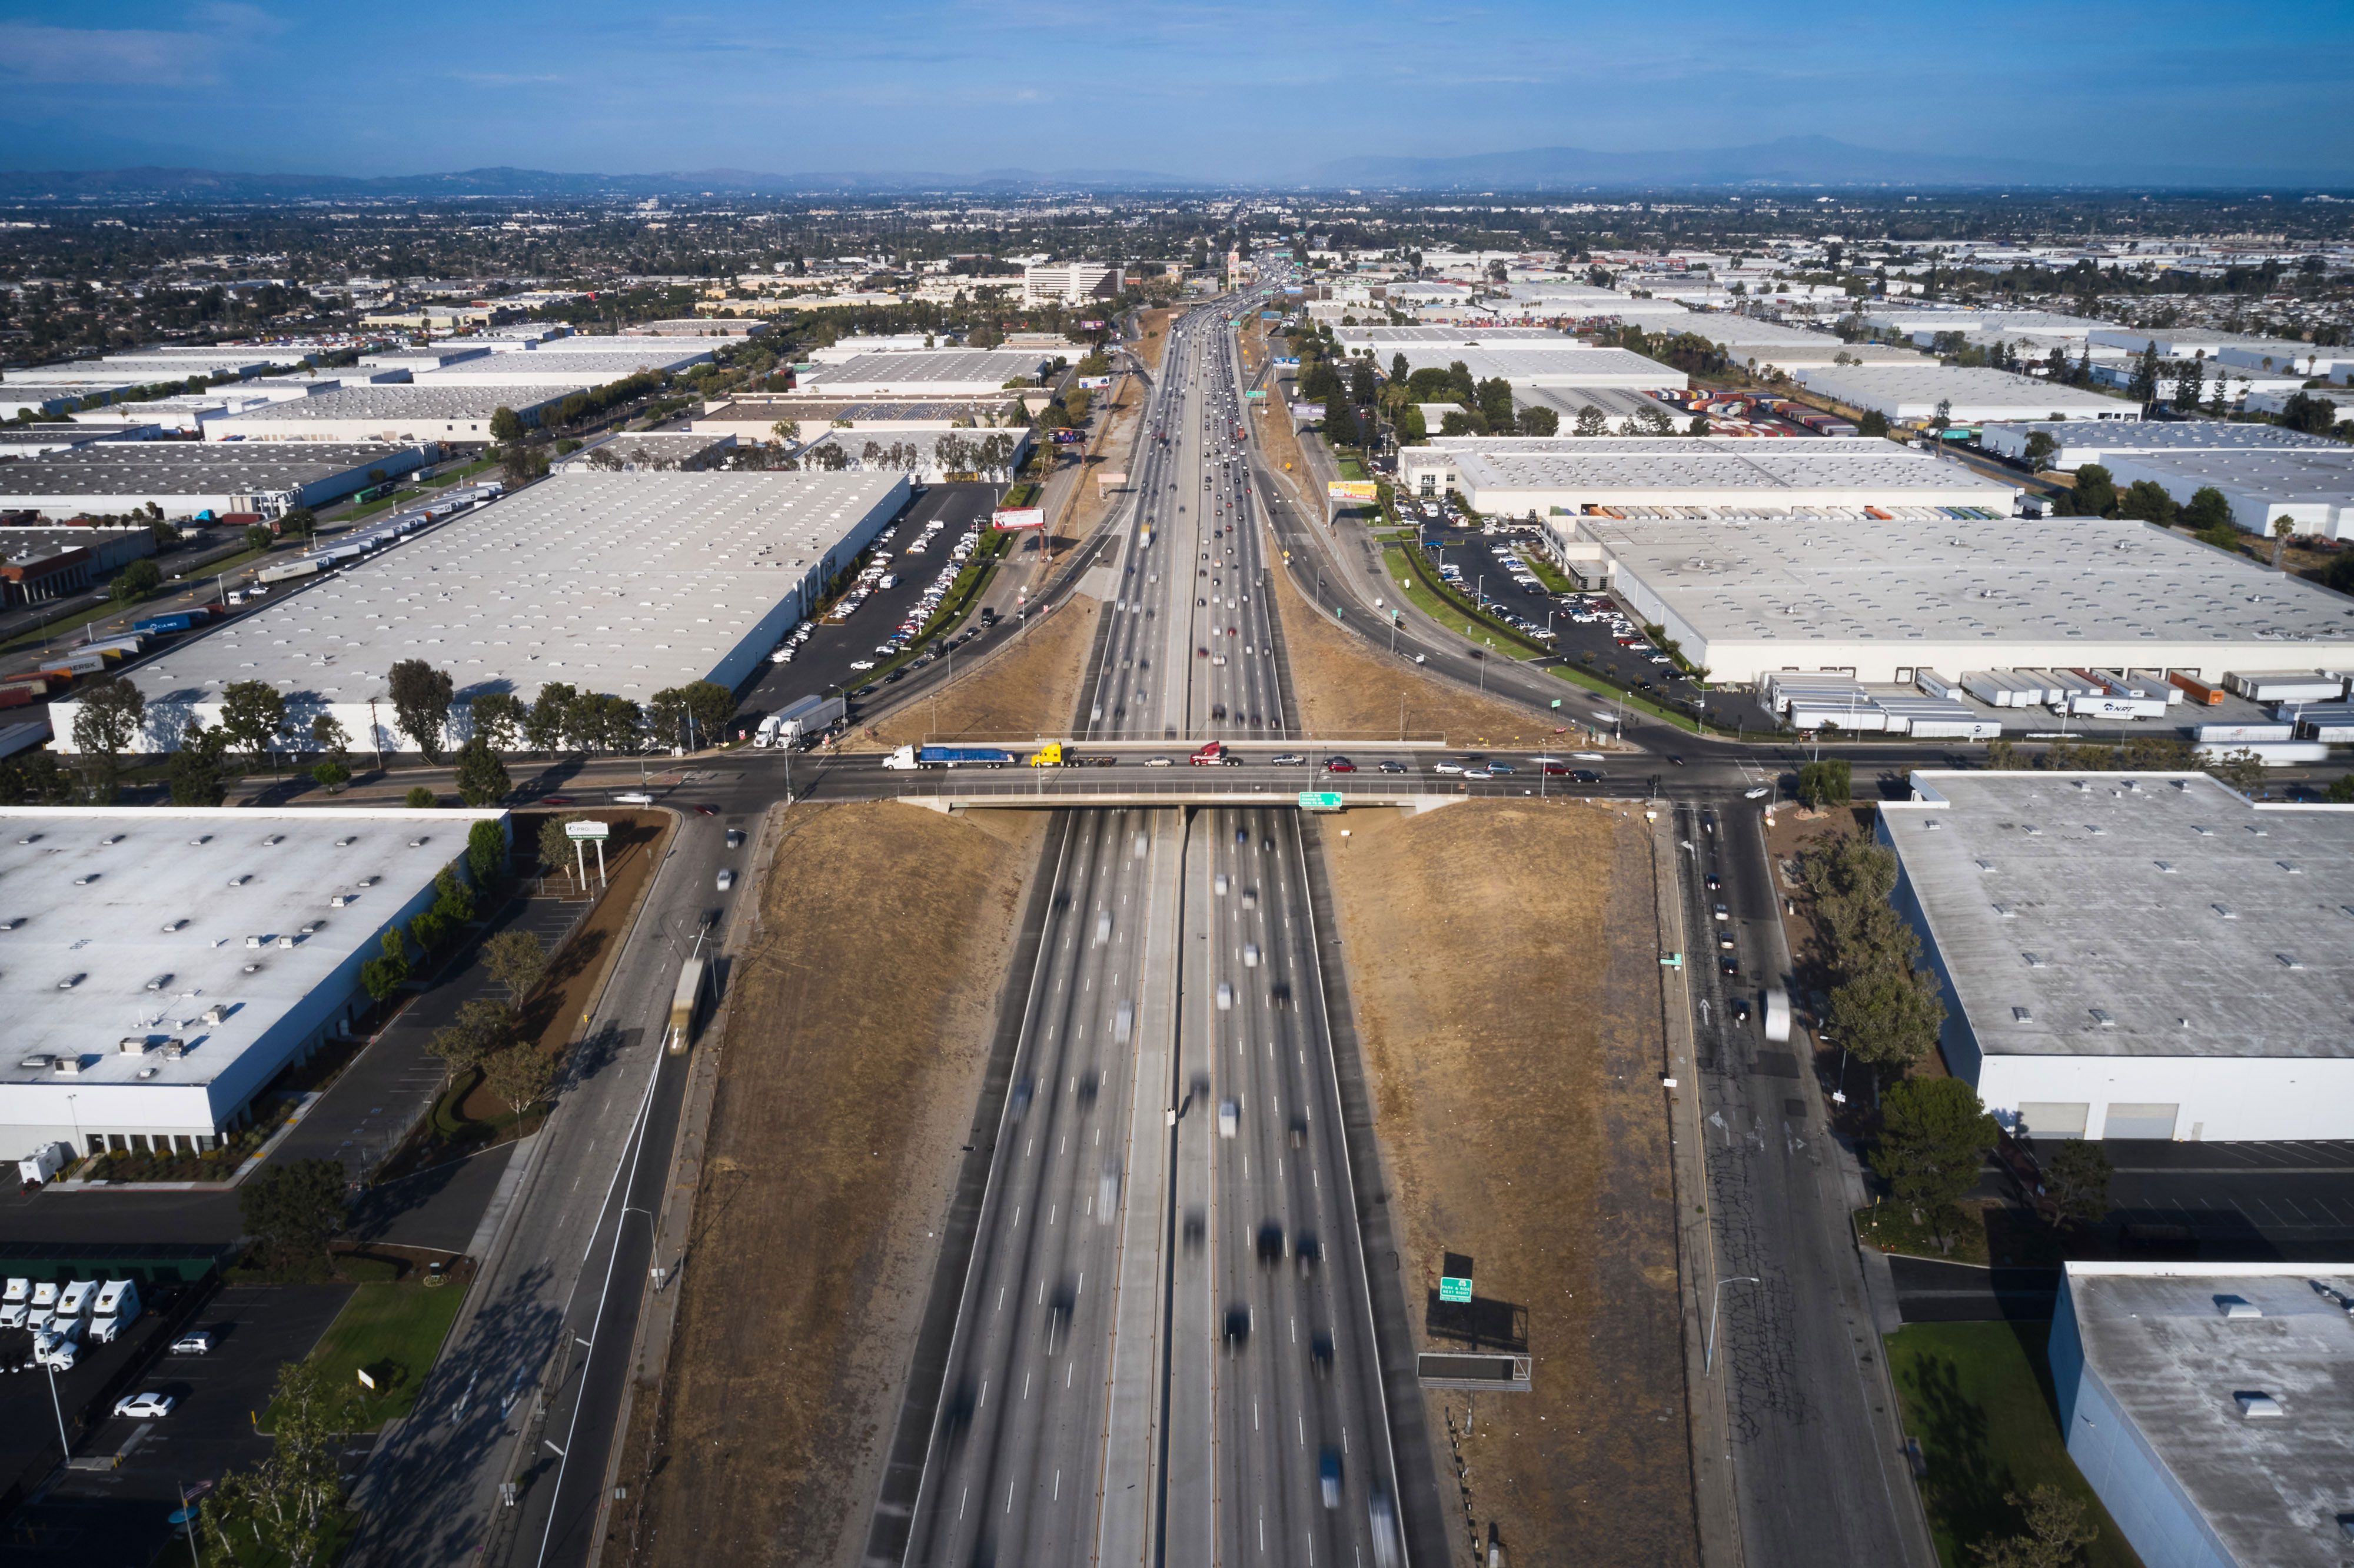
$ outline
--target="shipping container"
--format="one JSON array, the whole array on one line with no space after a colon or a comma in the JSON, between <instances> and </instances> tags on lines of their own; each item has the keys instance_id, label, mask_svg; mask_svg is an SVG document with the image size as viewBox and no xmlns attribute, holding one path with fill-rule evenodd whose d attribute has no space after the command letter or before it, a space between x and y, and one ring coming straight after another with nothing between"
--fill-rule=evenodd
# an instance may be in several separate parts
<instances>
[{"instance_id":1,"label":"shipping container","mask_svg":"<svg viewBox=\"0 0 2354 1568\"><path fill-rule=\"evenodd\" d=\"M2195 704L2204 705L2219 705L2224 701L2225 692L2218 685L2211 684L2187 673L2178 672L2168 674L2168 682Z\"/></svg>"},{"instance_id":2,"label":"shipping container","mask_svg":"<svg viewBox=\"0 0 2354 1568\"><path fill-rule=\"evenodd\" d=\"M2223 680L2228 690L2255 702L2330 702L2346 696L2346 683L2343 678L2313 671L2274 673L2228 672Z\"/></svg>"},{"instance_id":3,"label":"shipping container","mask_svg":"<svg viewBox=\"0 0 2354 1568\"><path fill-rule=\"evenodd\" d=\"M2193 726L2192 736L2194 741L2202 744L2235 744L2284 741L2295 738L2296 726L2286 723L2253 722L2204 724Z\"/></svg>"}]
</instances>

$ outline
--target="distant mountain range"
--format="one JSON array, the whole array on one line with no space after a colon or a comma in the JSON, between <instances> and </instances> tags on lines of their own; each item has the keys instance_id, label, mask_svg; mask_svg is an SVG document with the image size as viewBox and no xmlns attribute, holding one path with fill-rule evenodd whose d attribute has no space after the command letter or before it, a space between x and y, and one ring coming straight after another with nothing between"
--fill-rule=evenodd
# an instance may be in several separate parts
<instances>
[{"instance_id":1,"label":"distant mountain range","mask_svg":"<svg viewBox=\"0 0 2354 1568\"><path fill-rule=\"evenodd\" d=\"M1919 188L2273 187L2354 187L2349 171L2075 164L2008 157L1875 150L1819 136L1795 136L1745 146L1677 151L1606 152L1560 146L1446 157L1357 156L1328 163L1308 175L1310 187L1423 191L1658 190L1740 187ZM1303 182L1222 182L1143 170L1107 168L1045 171L1005 167L972 173L818 171L779 175L730 168L633 175L571 174L503 166L395 176L235 173L195 168L144 167L86 171L0 172L0 201L62 200L153 201L416 200L871 195L926 191L1026 195L1058 190L1238 190Z\"/></svg>"},{"instance_id":2,"label":"distant mountain range","mask_svg":"<svg viewBox=\"0 0 2354 1568\"><path fill-rule=\"evenodd\" d=\"M1572 187L1626 189L1763 185L1896 186L1947 189L1999 186L2046 188L2157 185L2174 187L2243 187L2273 184L2348 185L2354 175L2341 170L2236 171L2211 168L2073 165L2046 161L1936 153L1885 152L1819 136L1795 136L1751 145L1677 151L1611 153L1561 146L1450 157L1360 156L1329 163L1317 171L1323 184L1343 186L1424 190L1466 189L1534 190Z\"/></svg>"}]
</instances>

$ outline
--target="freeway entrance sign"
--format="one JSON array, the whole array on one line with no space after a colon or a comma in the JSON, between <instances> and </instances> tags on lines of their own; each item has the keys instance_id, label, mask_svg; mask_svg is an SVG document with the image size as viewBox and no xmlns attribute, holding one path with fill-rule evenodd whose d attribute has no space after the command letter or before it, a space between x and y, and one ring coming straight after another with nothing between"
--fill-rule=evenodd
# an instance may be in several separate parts
<instances>
[{"instance_id":1,"label":"freeway entrance sign","mask_svg":"<svg viewBox=\"0 0 2354 1568\"><path fill-rule=\"evenodd\" d=\"M1299 808L1306 810L1331 811L1342 810L1343 799L1341 793L1335 791L1299 791L1298 799Z\"/></svg>"},{"instance_id":2,"label":"freeway entrance sign","mask_svg":"<svg viewBox=\"0 0 2354 1568\"><path fill-rule=\"evenodd\" d=\"M1442 1277L1440 1284L1440 1299L1445 1302L1468 1303L1472 1299L1472 1283L1470 1279Z\"/></svg>"}]
</instances>

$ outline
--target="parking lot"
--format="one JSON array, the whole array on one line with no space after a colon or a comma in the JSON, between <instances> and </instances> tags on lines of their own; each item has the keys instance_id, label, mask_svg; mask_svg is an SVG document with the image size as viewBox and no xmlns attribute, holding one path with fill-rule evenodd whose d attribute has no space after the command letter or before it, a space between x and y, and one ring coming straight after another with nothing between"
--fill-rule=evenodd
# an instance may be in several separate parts
<instances>
[{"instance_id":1,"label":"parking lot","mask_svg":"<svg viewBox=\"0 0 2354 1568\"><path fill-rule=\"evenodd\" d=\"M124 1393L160 1392L176 1401L169 1415L150 1422L113 1417L103 1411L73 1446L83 1462L120 1456L113 1468L69 1468L9 1519L1 1554L10 1564L70 1564L72 1568L149 1568L173 1534L169 1520L184 1491L199 1494L229 1470L249 1467L267 1453L270 1441L256 1430L255 1419L267 1405L281 1364L307 1355L349 1298L349 1286L223 1287L187 1320L215 1332L215 1348L204 1356L169 1353L164 1327L169 1305L151 1321L155 1330L133 1353L150 1358ZM56 1425L46 1373L0 1377L0 1424L11 1462L55 1457ZM122 1369L122 1359L88 1358L58 1382L69 1417ZM22 1359L12 1343L6 1359Z\"/></svg>"},{"instance_id":2,"label":"parking lot","mask_svg":"<svg viewBox=\"0 0 2354 1568\"><path fill-rule=\"evenodd\" d=\"M737 726L749 732L760 715L778 711L803 696L851 693L854 719L858 706L855 694L875 682L871 671L854 667L887 662L904 620L923 613L922 600L942 574L961 564L951 557L952 547L977 524L985 528L998 492L993 484L971 483L932 486L876 542L875 548L892 555L869 579L874 585L854 610L840 621L808 621L790 662L768 664L740 703ZM984 632L960 645L1005 632ZM908 552L929 534L920 552ZM890 588L878 586L887 577Z\"/></svg>"}]
</instances>

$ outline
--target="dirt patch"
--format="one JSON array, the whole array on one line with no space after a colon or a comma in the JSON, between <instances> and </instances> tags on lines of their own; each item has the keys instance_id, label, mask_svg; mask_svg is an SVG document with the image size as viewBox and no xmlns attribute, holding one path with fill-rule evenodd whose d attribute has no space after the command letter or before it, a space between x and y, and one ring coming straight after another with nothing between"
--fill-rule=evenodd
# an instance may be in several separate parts
<instances>
[{"instance_id":1,"label":"dirt patch","mask_svg":"<svg viewBox=\"0 0 2354 1568\"><path fill-rule=\"evenodd\" d=\"M1270 573L1278 587L1281 620L1303 726L1320 736L1411 737L1442 736L1453 745L1529 747L1553 742L1556 727L1541 715L1435 680L1404 660L1375 650L1313 608L1292 585L1287 572Z\"/></svg>"},{"instance_id":2,"label":"dirt patch","mask_svg":"<svg viewBox=\"0 0 2354 1568\"><path fill-rule=\"evenodd\" d=\"M1141 336L1131 351L1150 369L1157 372L1161 366L1166 346L1169 323L1174 312L1171 307L1140 312L1139 318Z\"/></svg>"},{"instance_id":3,"label":"dirt patch","mask_svg":"<svg viewBox=\"0 0 2354 1568\"><path fill-rule=\"evenodd\" d=\"M1024 880L1040 857L1045 815L979 813L961 821L885 801L791 809L763 896L761 938L734 966L723 1059L666 1380L637 1515L614 1519L617 1538L636 1542L630 1560L643 1564L816 1564L856 1562L879 1477L1013 944ZM874 965L876 943L888 944L887 969Z\"/></svg>"},{"instance_id":4,"label":"dirt patch","mask_svg":"<svg viewBox=\"0 0 2354 1568\"><path fill-rule=\"evenodd\" d=\"M1459 1563L1493 1524L1515 1563L1696 1563L1667 1115L1658 1085L1662 1052L1649 828L1638 813L1574 803L1470 801L1434 814L1351 813L1352 835L1330 856L1345 948L1381 959L1351 968L1402 1249L1403 1281L1420 1349L1462 1349L1458 1341L1429 1337L1425 1319L1447 1251L1473 1257L1476 1298L1522 1308L1534 1390L1527 1395L1433 1394L1426 1402L1443 1496L1461 1499L1454 1522ZM1514 939L1499 943L1489 934L1496 910L1514 910Z\"/></svg>"},{"instance_id":5,"label":"dirt patch","mask_svg":"<svg viewBox=\"0 0 2354 1568\"><path fill-rule=\"evenodd\" d=\"M933 694L854 734L842 744L844 752L871 753L909 744L1025 740L1068 731L1099 613L1098 600L1075 593L1041 620L1034 620L1010 644Z\"/></svg>"}]
</instances>

